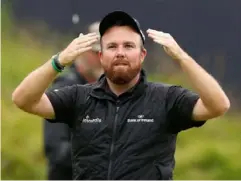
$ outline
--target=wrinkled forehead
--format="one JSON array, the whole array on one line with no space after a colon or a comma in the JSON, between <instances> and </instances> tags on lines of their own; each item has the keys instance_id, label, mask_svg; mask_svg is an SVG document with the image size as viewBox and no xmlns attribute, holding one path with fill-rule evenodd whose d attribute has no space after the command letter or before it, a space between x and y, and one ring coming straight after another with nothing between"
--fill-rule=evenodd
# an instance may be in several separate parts
<instances>
[{"instance_id":1,"label":"wrinkled forehead","mask_svg":"<svg viewBox=\"0 0 241 181\"><path fill-rule=\"evenodd\" d=\"M103 35L101 39L103 44L116 43L132 42L136 44L139 44L141 40L141 38L139 34L130 27L128 26L114 26L107 30L104 35Z\"/></svg>"}]
</instances>

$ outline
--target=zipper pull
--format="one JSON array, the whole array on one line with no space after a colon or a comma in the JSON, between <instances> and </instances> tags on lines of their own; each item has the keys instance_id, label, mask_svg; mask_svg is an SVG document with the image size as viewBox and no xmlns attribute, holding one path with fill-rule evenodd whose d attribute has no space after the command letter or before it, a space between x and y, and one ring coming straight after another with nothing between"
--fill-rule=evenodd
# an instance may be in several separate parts
<instances>
[{"instance_id":1,"label":"zipper pull","mask_svg":"<svg viewBox=\"0 0 241 181\"><path fill-rule=\"evenodd\" d=\"M116 105L119 105L120 104L120 100L119 99L116 101Z\"/></svg>"},{"instance_id":2,"label":"zipper pull","mask_svg":"<svg viewBox=\"0 0 241 181\"><path fill-rule=\"evenodd\" d=\"M120 103L120 100L117 100L116 103L116 112L118 112L120 105L119 107Z\"/></svg>"}]
</instances>

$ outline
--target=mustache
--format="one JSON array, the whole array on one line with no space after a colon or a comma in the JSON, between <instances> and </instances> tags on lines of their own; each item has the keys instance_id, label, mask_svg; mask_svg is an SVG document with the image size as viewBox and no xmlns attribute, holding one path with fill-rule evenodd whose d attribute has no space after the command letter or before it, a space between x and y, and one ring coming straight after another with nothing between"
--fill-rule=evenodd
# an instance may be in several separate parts
<instances>
[{"instance_id":1,"label":"mustache","mask_svg":"<svg viewBox=\"0 0 241 181\"><path fill-rule=\"evenodd\" d=\"M124 59L116 59L113 63L114 67L116 65L129 65L129 61L128 61Z\"/></svg>"}]
</instances>

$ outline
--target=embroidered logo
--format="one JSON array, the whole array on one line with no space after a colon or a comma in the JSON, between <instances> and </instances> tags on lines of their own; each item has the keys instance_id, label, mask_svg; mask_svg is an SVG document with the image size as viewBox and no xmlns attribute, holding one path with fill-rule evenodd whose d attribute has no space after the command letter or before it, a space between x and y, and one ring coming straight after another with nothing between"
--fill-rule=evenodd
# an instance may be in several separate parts
<instances>
[{"instance_id":1,"label":"embroidered logo","mask_svg":"<svg viewBox=\"0 0 241 181\"><path fill-rule=\"evenodd\" d=\"M154 122L154 119L148 119L144 118L144 115L139 115L138 114L137 119L127 119L128 124L129 123L134 122L139 123L140 122L144 122L149 123Z\"/></svg>"},{"instance_id":2,"label":"embroidered logo","mask_svg":"<svg viewBox=\"0 0 241 181\"><path fill-rule=\"evenodd\" d=\"M99 118L90 119L89 115L88 115L81 121L84 123L100 123L103 121Z\"/></svg>"}]
</instances>

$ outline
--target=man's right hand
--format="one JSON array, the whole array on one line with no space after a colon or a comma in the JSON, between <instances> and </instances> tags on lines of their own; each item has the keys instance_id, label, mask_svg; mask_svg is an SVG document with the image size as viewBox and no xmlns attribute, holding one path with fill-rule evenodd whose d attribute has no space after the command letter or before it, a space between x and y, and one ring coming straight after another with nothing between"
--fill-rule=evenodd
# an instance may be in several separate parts
<instances>
[{"instance_id":1,"label":"man's right hand","mask_svg":"<svg viewBox=\"0 0 241 181\"><path fill-rule=\"evenodd\" d=\"M99 35L95 33L90 33L85 35L81 34L80 34L78 38L74 39L59 55L59 61L62 66L66 66L67 65L72 64L72 63L78 56L87 51L92 49L92 47L91 45L98 41L99 37Z\"/></svg>"}]
</instances>

